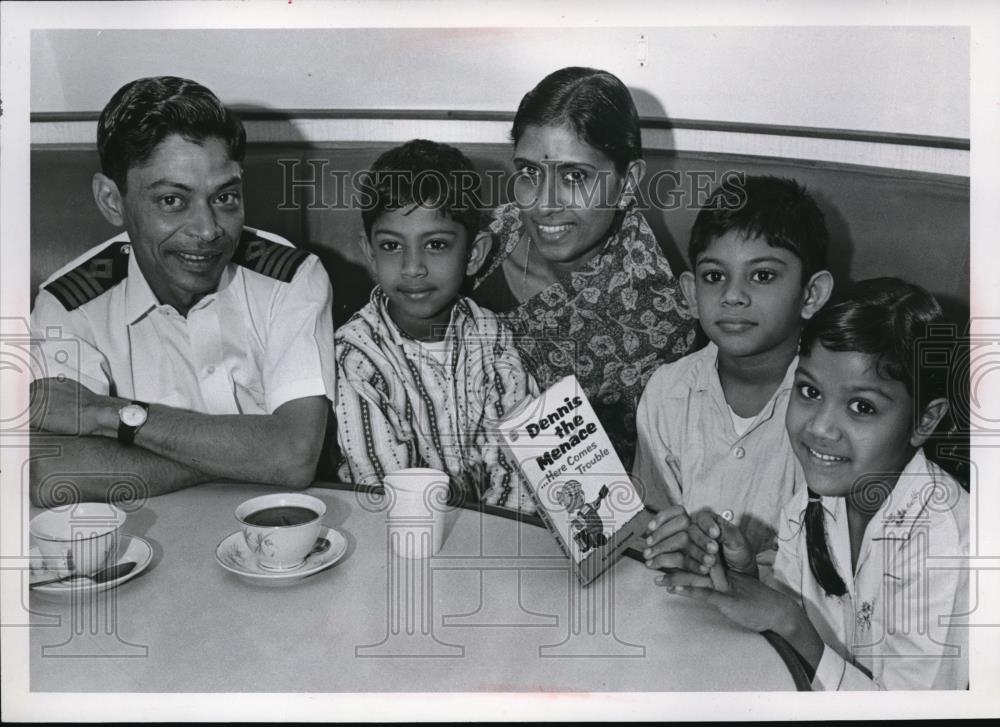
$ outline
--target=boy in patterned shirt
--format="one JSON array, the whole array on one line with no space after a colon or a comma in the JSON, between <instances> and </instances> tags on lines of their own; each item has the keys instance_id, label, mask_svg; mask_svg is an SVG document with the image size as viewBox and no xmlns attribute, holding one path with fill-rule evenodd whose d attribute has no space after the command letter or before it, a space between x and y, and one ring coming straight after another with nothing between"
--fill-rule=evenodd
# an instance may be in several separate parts
<instances>
[{"instance_id":1,"label":"boy in patterned shirt","mask_svg":"<svg viewBox=\"0 0 1000 727\"><path fill-rule=\"evenodd\" d=\"M479 179L470 161L454 147L425 140L414 140L380 155L367 176L365 190L369 195L362 213L365 232L362 248L373 267L377 283L369 303L336 332L336 354L338 375L336 411L340 479L366 485L379 485L387 473L411 467L431 467L447 473L464 497L479 499L488 504L531 512L534 508L516 464L502 452L496 424L527 397L537 395L537 387L516 350L511 333L494 314L459 294L466 277L476 272L490 249L490 235L479 232L481 216L473 194Z\"/></svg>"}]
</instances>

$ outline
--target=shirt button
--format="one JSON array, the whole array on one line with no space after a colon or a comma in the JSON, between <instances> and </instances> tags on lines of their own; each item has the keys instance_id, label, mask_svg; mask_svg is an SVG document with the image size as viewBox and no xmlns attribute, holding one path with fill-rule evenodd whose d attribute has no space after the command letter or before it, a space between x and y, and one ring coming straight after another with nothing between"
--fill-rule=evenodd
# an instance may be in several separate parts
<instances>
[{"instance_id":1,"label":"shirt button","mask_svg":"<svg viewBox=\"0 0 1000 727\"><path fill-rule=\"evenodd\" d=\"M724 520L728 522L733 522L734 514L732 510L727 509L722 512L721 516Z\"/></svg>"},{"instance_id":2,"label":"shirt button","mask_svg":"<svg viewBox=\"0 0 1000 727\"><path fill-rule=\"evenodd\" d=\"M206 373L210 375L214 373L215 369L214 365L211 365L206 368Z\"/></svg>"},{"instance_id":3,"label":"shirt button","mask_svg":"<svg viewBox=\"0 0 1000 727\"><path fill-rule=\"evenodd\" d=\"M742 459L745 455L745 451L743 447L736 447L733 451L734 456L738 459Z\"/></svg>"}]
</instances>

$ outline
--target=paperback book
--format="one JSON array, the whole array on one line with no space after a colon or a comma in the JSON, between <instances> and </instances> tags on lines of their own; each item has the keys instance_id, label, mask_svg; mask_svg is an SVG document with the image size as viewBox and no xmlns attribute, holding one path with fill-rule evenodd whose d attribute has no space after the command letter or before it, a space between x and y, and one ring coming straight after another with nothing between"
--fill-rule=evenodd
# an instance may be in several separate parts
<instances>
[{"instance_id":1,"label":"paperback book","mask_svg":"<svg viewBox=\"0 0 1000 727\"><path fill-rule=\"evenodd\" d=\"M576 378L571 376L559 381L537 398L527 402L509 415L499 426L505 446L524 474L541 518L560 544L581 583L589 584L621 556L629 539L647 519L642 517L643 505L610 440Z\"/></svg>"}]
</instances>

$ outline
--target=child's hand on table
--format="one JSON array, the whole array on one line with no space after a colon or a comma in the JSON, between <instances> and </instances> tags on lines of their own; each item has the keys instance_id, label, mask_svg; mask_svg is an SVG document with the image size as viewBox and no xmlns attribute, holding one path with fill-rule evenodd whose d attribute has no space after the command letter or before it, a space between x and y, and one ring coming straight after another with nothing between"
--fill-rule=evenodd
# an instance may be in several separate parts
<instances>
[{"instance_id":1,"label":"child's hand on table","mask_svg":"<svg viewBox=\"0 0 1000 727\"><path fill-rule=\"evenodd\" d=\"M772 631L786 640L802 658L814 674L825 648L824 642L810 621L806 611L790 597L764 584L755 576L733 571L728 573L728 583L725 591L716 590L710 577L682 571L660 575L655 581L671 593L706 602L715 607L732 621L757 632Z\"/></svg>"},{"instance_id":2,"label":"child's hand on table","mask_svg":"<svg viewBox=\"0 0 1000 727\"><path fill-rule=\"evenodd\" d=\"M792 599L760 582L756 577L737 572L728 572L728 588L725 592L714 589L710 577L684 572L660 575L655 581L669 592L696 600L708 602L733 621L745 627L759 632L768 630L779 632L787 625L797 619L802 611Z\"/></svg>"},{"instance_id":3,"label":"child's hand on table","mask_svg":"<svg viewBox=\"0 0 1000 727\"><path fill-rule=\"evenodd\" d=\"M753 552L739 528L708 509L689 516L682 506L672 506L663 510L652 519L647 527L646 547L643 553L647 567L658 569L683 569L694 573L711 574L715 577L716 587L725 590L719 555L720 539L723 560L729 569L756 575L756 562Z\"/></svg>"},{"instance_id":4,"label":"child's hand on table","mask_svg":"<svg viewBox=\"0 0 1000 727\"><path fill-rule=\"evenodd\" d=\"M653 569L677 569L681 568L697 572L703 555L706 553L698 547L693 548L689 532L692 521L682 506L675 505L665 508L649 521L644 537L645 545L643 552L646 566Z\"/></svg>"}]
</instances>

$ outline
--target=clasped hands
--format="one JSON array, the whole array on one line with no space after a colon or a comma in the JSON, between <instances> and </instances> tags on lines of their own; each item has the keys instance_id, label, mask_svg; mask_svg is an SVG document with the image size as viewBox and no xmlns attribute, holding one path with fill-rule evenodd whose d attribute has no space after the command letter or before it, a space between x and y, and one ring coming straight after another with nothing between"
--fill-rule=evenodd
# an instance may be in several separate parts
<instances>
[{"instance_id":1,"label":"clasped hands","mask_svg":"<svg viewBox=\"0 0 1000 727\"><path fill-rule=\"evenodd\" d=\"M675 505L662 510L648 524L645 536L646 547L643 552L647 568L672 570L669 575L686 575L677 584L708 587L723 591L728 590L725 581L725 571L757 575L755 555L744 536L737 526L707 509L690 516L682 506Z\"/></svg>"},{"instance_id":2,"label":"clasped hands","mask_svg":"<svg viewBox=\"0 0 1000 727\"><path fill-rule=\"evenodd\" d=\"M658 513L647 526L643 555L648 568L664 571L655 581L671 593L710 603L731 619L748 628L758 631L773 630L795 607L791 599L759 581L755 554L739 527L707 509L690 516L682 506L671 506Z\"/></svg>"}]
</instances>

